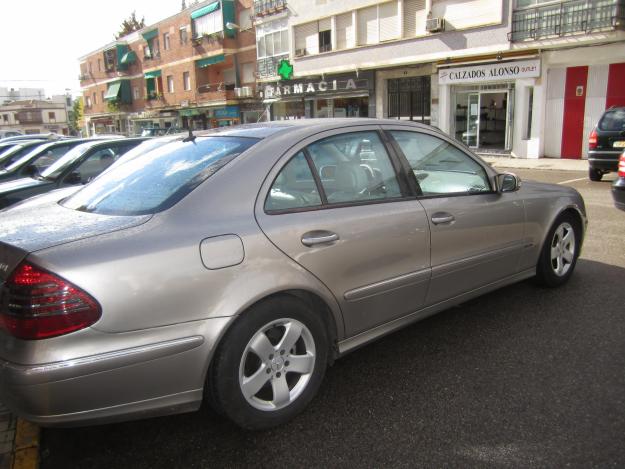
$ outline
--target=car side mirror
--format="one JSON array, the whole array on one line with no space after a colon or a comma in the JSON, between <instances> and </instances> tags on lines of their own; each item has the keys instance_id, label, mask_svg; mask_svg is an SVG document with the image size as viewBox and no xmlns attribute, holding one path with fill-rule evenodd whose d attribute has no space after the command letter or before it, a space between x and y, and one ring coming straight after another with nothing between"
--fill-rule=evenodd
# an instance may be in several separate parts
<instances>
[{"instance_id":1,"label":"car side mirror","mask_svg":"<svg viewBox=\"0 0 625 469\"><path fill-rule=\"evenodd\" d=\"M75 185L80 184L82 183L82 179L80 173L76 171L75 171L71 173L66 177L64 182L71 185Z\"/></svg>"},{"instance_id":2,"label":"car side mirror","mask_svg":"<svg viewBox=\"0 0 625 469\"><path fill-rule=\"evenodd\" d=\"M521 185L521 181L519 177L514 174L510 173L504 173L496 175L497 188L499 193L513 192L518 191Z\"/></svg>"}]
</instances>

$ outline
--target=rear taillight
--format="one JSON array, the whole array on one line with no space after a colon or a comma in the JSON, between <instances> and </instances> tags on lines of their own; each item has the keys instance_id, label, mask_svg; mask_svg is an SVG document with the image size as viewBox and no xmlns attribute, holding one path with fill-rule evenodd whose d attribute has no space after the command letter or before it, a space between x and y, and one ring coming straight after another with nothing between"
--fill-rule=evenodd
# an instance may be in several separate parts
<instances>
[{"instance_id":1,"label":"rear taillight","mask_svg":"<svg viewBox=\"0 0 625 469\"><path fill-rule=\"evenodd\" d=\"M593 129L589 136L589 149L591 149L592 150L597 148L597 134L596 129Z\"/></svg>"},{"instance_id":2,"label":"rear taillight","mask_svg":"<svg viewBox=\"0 0 625 469\"><path fill-rule=\"evenodd\" d=\"M101 309L98 303L89 295L76 286L59 277L32 264L25 262L17 267L7 280L0 293L0 326L10 334L21 339L41 339L59 336L85 328L95 323L101 317Z\"/></svg>"},{"instance_id":3,"label":"rear taillight","mask_svg":"<svg viewBox=\"0 0 625 469\"><path fill-rule=\"evenodd\" d=\"M618 170L618 176L621 177L625 177L625 152L623 152L620 157L619 161Z\"/></svg>"}]
</instances>

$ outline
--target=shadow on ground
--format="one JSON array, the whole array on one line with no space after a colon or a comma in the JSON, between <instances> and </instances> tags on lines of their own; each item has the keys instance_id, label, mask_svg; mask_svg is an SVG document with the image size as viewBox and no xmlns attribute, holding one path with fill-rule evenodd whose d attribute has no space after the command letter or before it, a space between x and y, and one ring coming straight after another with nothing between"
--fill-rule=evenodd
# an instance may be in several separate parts
<instances>
[{"instance_id":1,"label":"shadow on ground","mask_svg":"<svg viewBox=\"0 0 625 469\"><path fill-rule=\"evenodd\" d=\"M253 466L294 467L375 466L548 467L625 465L625 373L625 318L622 299L625 272L623 268L581 259L573 279L562 289L541 289L528 282L513 285L425 320L344 357L329 369L320 393L305 413L286 426L266 432L244 432L207 409L191 414L96 427L45 430L42 445L42 468L131 468Z\"/></svg>"}]
</instances>

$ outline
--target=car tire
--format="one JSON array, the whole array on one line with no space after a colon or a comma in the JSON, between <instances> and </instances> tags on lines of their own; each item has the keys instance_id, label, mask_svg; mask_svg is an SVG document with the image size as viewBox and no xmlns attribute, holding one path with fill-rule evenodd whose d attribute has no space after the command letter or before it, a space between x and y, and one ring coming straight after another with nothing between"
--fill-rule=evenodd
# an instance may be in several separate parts
<instances>
[{"instance_id":1,"label":"car tire","mask_svg":"<svg viewBox=\"0 0 625 469\"><path fill-rule=\"evenodd\" d=\"M538 284L547 287L557 287L567 282L574 271L580 251L582 237L581 227L578 219L568 213L564 213L559 216L553 224L549 231L541 251L536 270L536 280Z\"/></svg>"},{"instance_id":2,"label":"car tire","mask_svg":"<svg viewBox=\"0 0 625 469\"><path fill-rule=\"evenodd\" d=\"M602 179L603 173L601 170L590 167L588 172L588 176L591 181L601 181Z\"/></svg>"},{"instance_id":3,"label":"car tire","mask_svg":"<svg viewBox=\"0 0 625 469\"><path fill-rule=\"evenodd\" d=\"M255 430L265 429L284 424L305 409L316 393L323 379L327 365L329 348L328 337L322 318L297 298L284 296L270 298L252 307L236 319L221 341L209 371L208 381L210 402L221 413L243 428Z\"/></svg>"}]
</instances>

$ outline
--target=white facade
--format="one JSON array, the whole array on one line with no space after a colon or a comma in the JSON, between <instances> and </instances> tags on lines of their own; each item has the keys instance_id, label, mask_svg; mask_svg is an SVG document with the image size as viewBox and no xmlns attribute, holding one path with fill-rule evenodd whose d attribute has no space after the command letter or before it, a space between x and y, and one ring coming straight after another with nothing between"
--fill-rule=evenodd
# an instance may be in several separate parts
<instances>
[{"instance_id":1,"label":"white facade","mask_svg":"<svg viewBox=\"0 0 625 469\"><path fill-rule=\"evenodd\" d=\"M48 133L68 134L69 132L67 107L65 102L57 102L50 100L29 100L27 101L16 101L6 105L0 106L0 129L5 130L17 130L25 134Z\"/></svg>"}]
</instances>

